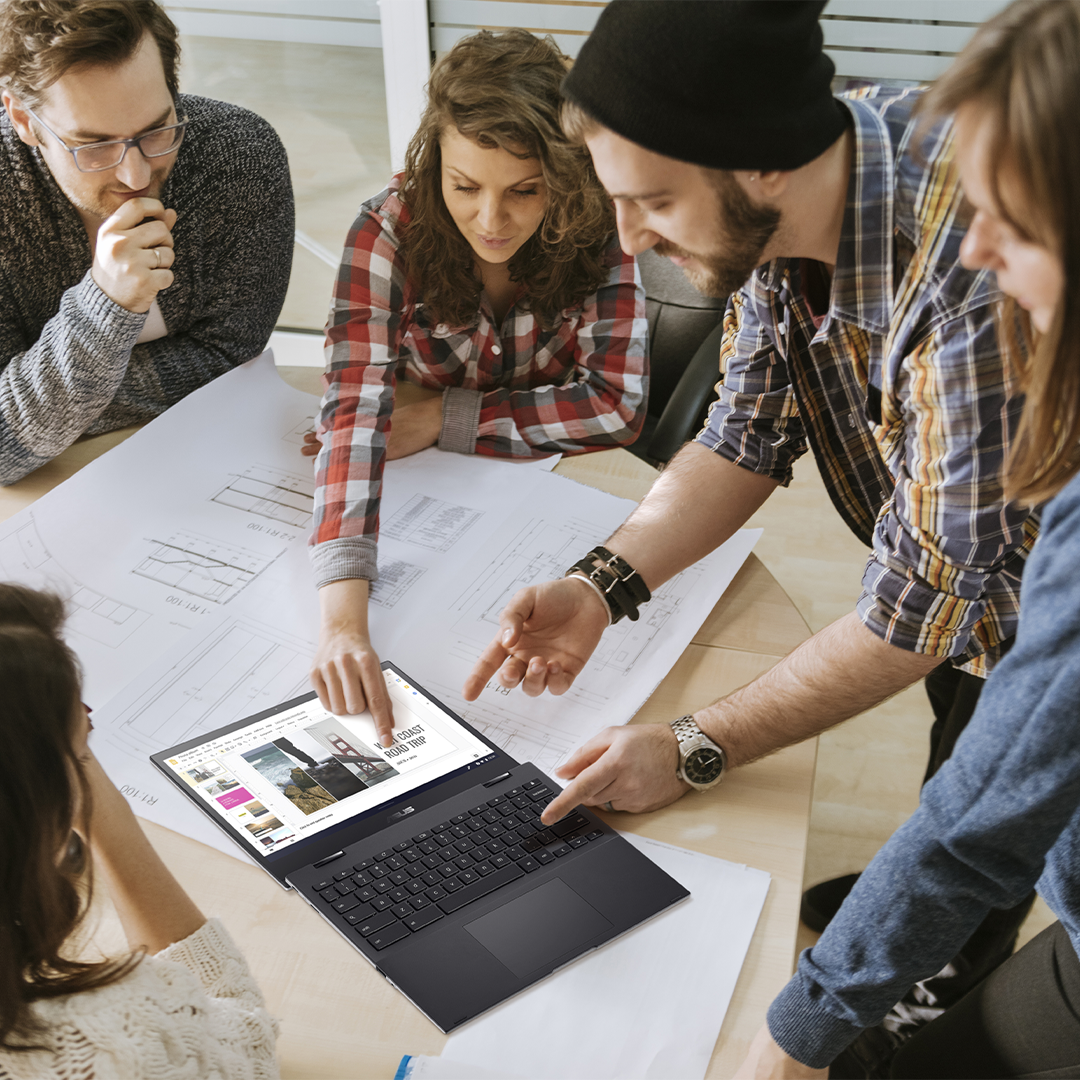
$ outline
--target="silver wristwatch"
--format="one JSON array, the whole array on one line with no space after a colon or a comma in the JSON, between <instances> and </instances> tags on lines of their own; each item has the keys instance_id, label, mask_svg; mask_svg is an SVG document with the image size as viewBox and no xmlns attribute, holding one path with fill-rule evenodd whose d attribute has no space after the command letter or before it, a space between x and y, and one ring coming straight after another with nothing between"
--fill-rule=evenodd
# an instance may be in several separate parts
<instances>
[{"instance_id":1,"label":"silver wristwatch","mask_svg":"<svg viewBox=\"0 0 1080 1080\"><path fill-rule=\"evenodd\" d=\"M720 783L727 765L726 756L722 748L705 735L690 714L670 722L670 726L677 737L680 758L677 776L697 790L705 791Z\"/></svg>"}]
</instances>

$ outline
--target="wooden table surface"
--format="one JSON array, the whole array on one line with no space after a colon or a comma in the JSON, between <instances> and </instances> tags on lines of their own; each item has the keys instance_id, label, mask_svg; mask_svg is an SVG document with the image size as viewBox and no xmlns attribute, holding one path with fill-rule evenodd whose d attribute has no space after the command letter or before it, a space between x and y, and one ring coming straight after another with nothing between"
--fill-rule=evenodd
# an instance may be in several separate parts
<instances>
[{"instance_id":1,"label":"wooden table surface","mask_svg":"<svg viewBox=\"0 0 1080 1080\"><path fill-rule=\"evenodd\" d=\"M279 1054L284 1078L391 1078L403 1053L438 1055L446 1038L299 900L276 885L263 871L159 826L143 822L152 842L205 913L221 917L244 951L275 1015L281 1019ZM772 874L772 884L707 1074L713 1078L731 1077L772 1000L792 972L816 748L815 739L733 772L712 792L690 795L662 810L645 815L614 814L606 816L616 828L762 869ZM810 635L791 601L753 554L678 661L632 722L663 722L692 711L755 678ZM0 521L7 518L134 432L130 429L80 440L60 457L17 484L0 491ZM555 468L559 474L627 498L640 499L657 473L628 452L617 450L566 459ZM121 950L123 939L107 901L98 904L95 945L107 951ZM282 368L280 373L297 388L318 393L318 370Z\"/></svg>"}]
</instances>

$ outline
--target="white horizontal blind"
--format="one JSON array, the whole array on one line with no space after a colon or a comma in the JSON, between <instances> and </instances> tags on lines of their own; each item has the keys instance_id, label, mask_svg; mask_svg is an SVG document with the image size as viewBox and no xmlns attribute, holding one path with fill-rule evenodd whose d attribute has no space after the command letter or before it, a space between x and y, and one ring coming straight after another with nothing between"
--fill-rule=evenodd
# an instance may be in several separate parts
<instances>
[{"instance_id":1,"label":"white horizontal blind","mask_svg":"<svg viewBox=\"0 0 1080 1080\"><path fill-rule=\"evenodd\" d=\"M822 16L825 50L834 62L838 79L931 81L943 72L971 37L977 26L1006 5L1002 0L831 0Z\"/></svg>"},{"instance_id":2,"label":"white horizontal blind","mask_svg":"<svg viewBox=\"0 0 1080 1080\"><path fill-rule=\"evenodd\" d=\"M166 1L165 8L182 33L191 35L331 45L339 45L378 48L382 46L378 0L177 0L173 2Z\"/></svg>"},{"instance_id":3,"label":"white horizontal blind","mask_svg":"<svg viewBox=\"0 0 1080 1080\"><path fill-rule=\"evenodd\" d=\"M551 34L559 47L566 55L576 58L584 41L595 25L605 5L604 0L587 0L575 3L548 2L544 0L429 0L429 12L432 23L431 44L438 57L449 50L460 38L474 33L479 29L502 30L511 27L520 27L540 35Z\"/></svg>"},{"instance_id":4,"label":"white horizontal blind","mask_svg":"<svg viewBox=\"0 0 1080 1080\"><path fill-rule=\"evenodd\" d=\"M981 22L1005 6L1004 0L831 0L821 18L827 52L836 65L839 79L930 81L944 70ZM601 0L560 4L557 0L428 0L432 27L431 45L440 56L462 37L484 28L495 30L516 26L541 34L550 33L564 52L575 58L605 5Z\"/></svg>"}]
</instances>

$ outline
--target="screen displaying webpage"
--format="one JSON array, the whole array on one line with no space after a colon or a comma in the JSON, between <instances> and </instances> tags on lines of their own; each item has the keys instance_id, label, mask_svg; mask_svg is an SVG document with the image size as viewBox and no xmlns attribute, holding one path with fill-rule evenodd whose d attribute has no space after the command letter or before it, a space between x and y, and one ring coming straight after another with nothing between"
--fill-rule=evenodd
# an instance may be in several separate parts
<instances>
[{"instance_id":1,"label":"screen displaying webpage","mask_svg":"<svg viewBox=\"0 0 1080 1080\"><path fill-rule=\"evenodd\" d=\"M200 796L238 836L263 856L276 852L491 755L491 749L393 670L383 670L394 711L394 744L387 749L379 745L371 713L340 717L324 710L317 697L165 759L165 764Z\"/></svg>"}]
</instances>

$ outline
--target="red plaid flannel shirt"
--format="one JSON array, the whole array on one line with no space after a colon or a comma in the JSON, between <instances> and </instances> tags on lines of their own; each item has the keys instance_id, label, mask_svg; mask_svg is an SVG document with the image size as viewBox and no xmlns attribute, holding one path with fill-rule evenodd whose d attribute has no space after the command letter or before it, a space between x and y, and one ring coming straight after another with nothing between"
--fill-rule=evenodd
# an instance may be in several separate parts
<instances>
[{"instance_id":1,"label":"red plaid flannel shirt","mask_svg":"<svg viewBox=\"0 0 1080 1080\"><path fill-rule=\"evenodd\" d=\"M319 428L323 445L316 462L316 491L312 554L317 586L345 578L376 578L376 544L382 475L398 376L425 388L444 390L441 449L505 458L532 459L558 453L579 453L632 443L642 427L647 399L648 361L645 298L635 260L623 253L614 239L608 253L610 278L577 309L567 310L554 330L544 330L518 298L498 328L485 294L473 323L464 327L432 326L414 288L408 283L399 251L399 226L408 220L408 210L398 197L400 177L394 177L387 190L364 204L347 238L327 327L325 389Z\"/></svg>"}]
</instances>

